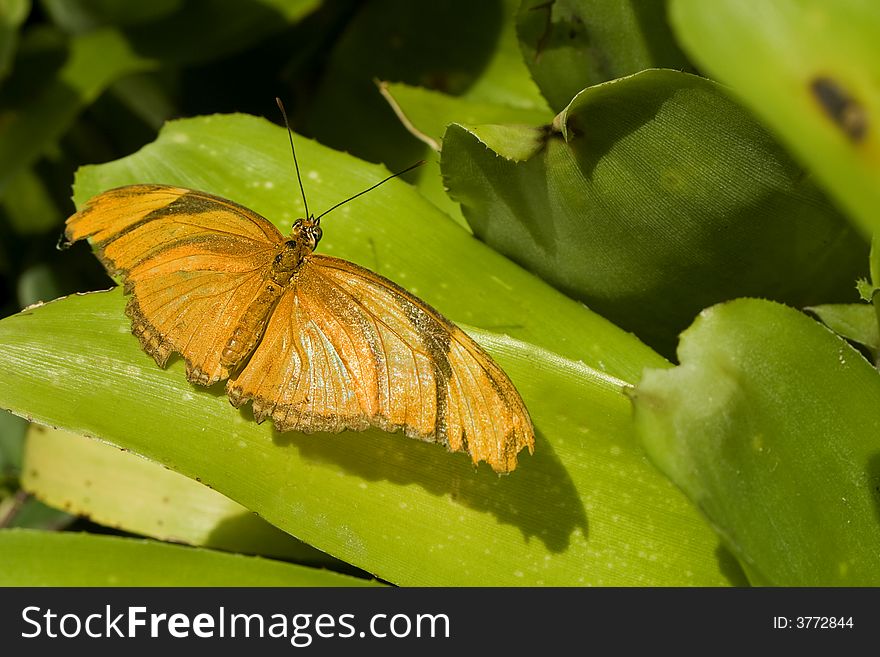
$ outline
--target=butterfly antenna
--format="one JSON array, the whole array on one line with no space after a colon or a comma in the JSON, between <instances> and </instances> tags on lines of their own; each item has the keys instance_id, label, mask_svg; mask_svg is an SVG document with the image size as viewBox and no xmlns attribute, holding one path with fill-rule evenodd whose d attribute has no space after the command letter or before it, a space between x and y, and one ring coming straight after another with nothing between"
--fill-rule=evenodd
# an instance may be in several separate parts
<instances>
[{"instance_id":1,"label":"butterfly antenna","mask_svg":"<svg viewBox=\"0 0 880 657\"><path fill-rule=\"evenodd\" d=\"M381 181L362 191L338 203L322 213L315 219L316 222L333 210L356 198L365 194L394 178L402 175L426 163L424 159L404 169L391 175Z\"/></svg>"},{"instance_id":2,"label":"butterfly antenna","mask_svg":"<svg viewBox=\"0 0 880 657\"><path fill-rule=\"evenodd\" d=\"M292 132L284 106L280 98L276 96L276 102L282 114L287 129L294 161L298 182L300 187L305 211L305 216L310 217L303 185L293 142Z\"/></svg>"}]
</instances>

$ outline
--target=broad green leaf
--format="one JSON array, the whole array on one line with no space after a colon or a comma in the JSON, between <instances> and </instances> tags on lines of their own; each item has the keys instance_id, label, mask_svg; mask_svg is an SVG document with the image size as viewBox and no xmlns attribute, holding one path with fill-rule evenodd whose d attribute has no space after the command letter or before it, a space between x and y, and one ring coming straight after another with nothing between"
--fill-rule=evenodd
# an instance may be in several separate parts
<instances>
[{"instance_id":1,"label":"broad green leaf","mask_svg":"<svg viewBox=\"0 0 880 657\"><path fill-rule=\"evenodd\" d=\"M711 532L684 498L646 462L634 439L629 406L620 386L638 379L644 367L663 367L664 361L638 341L526 273L474 239L401 181L392 181L325 218L321 251L354 260L399 282L451 317L485 329L474 333L507 371L526 399L539 435L535 456L523 455L518 469L508 477L497 478L485 465L475 470L463 454L447 454L442 448L378 431L332 435L275 434L268 425L256 426L248 409L233 410L219 387L208 391L186 384L180 360L163 372L140 349L124 314L121 291L67 298L0 321L0 404L49 424L107 440L203 482L307 543L396 584L723 584L735 576ZM157 141L130 158L83 170L77 178L77 203L108 187L137 182L176 183L225 195L269 217L285 231L299 214L285 132L267 122L242 115L181 121L168 125ZM297 145L311 208L323 209L383 177L384 170L298 138Z\"/></svg>"},{"instance_id":2,"label":"broad green leaf","mask_svg":"<svg viewBox=\"0 0 880 657\"><path fill-rule=\"evenodd\" d=\"M370 160L381 161L396 171L425 156L425 150L403 129L413 129L405 115L415 111L419 123L424 117L432 120L430 131L413 134L436 150L445 123L464 120L460 114L484 117L489 113L493 121L524 120L549 121L551 113L523 63L515 31L515 14L519 0L485 0L477 4L463 0L440 3L414 3L403 0L383 0L363 6L337 44L310 113L309 131L322 142ZM445 193L433 153L427 153L428 165L411 174L422 194L463 225L467 225L457 205ZM376 83L379 79L398 84L390 108L382 99ZM406 95L405 105L394 107L399 95ZM357 120L352 120L352 107L357 107Z\"/></svg>"},{"instance_id":3,"label":"broad green leaf","mask_svg":"<svg viewBox=\"0 0 880 657\"><path fill-rule=\"evenodd\" d=\"M123 30L125 37L139 53L169 65L191 65L219 59L253 46L304 18L320 4L320 0L264 0L245 2L238 0L188 0L180 5L180 10L162 16L156 20L130 26ZM119 13L125 15L129 3L121 3L125 5Z\"/></svg>"},{"instance_id":4,"label":"broad green leaf","mask_svg":"<svg viewBox=\"0 0 880 657\"><path fill-rule=\"evenodd\" d=\"M119 28L134 50L145 57L173 65L196 64L218 59L255 45L306 16L320 4L320 0L264 0L244 2L240 0L156 0L146 3L134 3L129 0L43 0L53 21L65 30L74 34L84 34L100 28Z\"/></svg>"},{"instance_id":5,"label":"broad green leaf","mask_svg":"<svg viewBox=\"0 0 880 657\"><path fill-rule=\"evenodd\" d=\"M186 3L180 11L151 22L131 26L122 31L111 28L96 29L70 38L65 64L48 76L26 62L19 64L16 74L40 81L40 88L14 96L0 124L0 194L8 192L7 187L17 173L31 164L69 129L80 112L94 101L110 85L128 75L170 65L191 64L226 55L279 31L309 13L319 0L275 0L260 2L243 2L224 0L219 3L200 0ZM104 9L120 7L115 2L101 3Z\"/></svg>"},{"instance_id":6,"label":"broad green leaf","mask_svg":"<svg viewBox=\"0 0 880 657\"><path fill-rule=\"evenodd\" d=\"M672 24L684 47L705 70L733 88L733 92L756 114L815 175L842 208L869 234L880 229L877 208L880 204L880 58L880 4L869 0L776 0L768 2L673 0L670 6Z\"/></svg>"},{"instance_id":7,"label":"broad green leaf","mask_svg":"<svg viewBox=\"0 0 880 657\"><path fill-rule=\"evenodd\" d=\"M118 32L107 30L101 30L71 39L65 64L46 79L39 78L40 87L19 97L13 106L4 108L3 120L0 124L0 195L8 192L7 187L15 177L28 167L65 133L82 109L95 100L102 91L115 80L129 73L151 67L150 62L134 52ZM27 76L35 74L28 67L28 62L23 62L16 71L16 75Z\"/></svg>"},{"instance_id":8,"label":"broad green leaf","mask_svg":"<svg viewBox=\"0 0 880 657\"><path fill-rule=\"evenodd\" d=\"M701 309L719 301L746 295L766 296L798 306L856 299L851 282L865 271L867 245L794 162L751 117L708 80L675 71L653 70L585 89L555 120L555 131L508 126L450 126L444 138L441 167L446 185L479 238L666 354L672 354L676 337Z\"/></svg>"},{"instance_id":9,"label":"broad green leaf","mask_svg":"<svg viewBox=\"0 0 880 657\"><path fill-rule=\"evenodd\" d=\"M500 124L522 124L533 125L550 122L552 118L550 111L544 108L512 106L495 102L472 100L467 97L457 97L428 89L401 84L382 83L380 90L406 128L415 136L427 144L434 150L439 151L443 134L447 125L454 122L473 124L491 123ZM417 181L417 187L421 193L461 224L467 227L467 222L461 214L460 206L449 197L442 183L438 157L429 157L427 170L422 172Z\"/></svg>"},{"instance_id":10,"label":"broad green leaf","mask_svg":"<svg viewBox=\"0 0 880 657\"><path fill-rule=\"evenodd\" d=\"M243 553L257 554L305 563L329 563L333 560L276 529L246 509L215 491L154 462L108 444L67 432L38 425L31 425L26 443L22 481L23 488L47 504L74 514L84 516L97 523L161 540Z\"/></svg>"},{"instance_id":11,"label":"broad green leaf","mask_svg":"<svg viewBox=\"0 0 880 657\"><path fill-rule=\"evenodd\" d=\"M870 255L869 253L869 267L871 283L875 287L880 285L880 237L876 234L872 236Z\"/></svg>"},{"instance_id":12,"label":"broad green leaf","mask_svg":"<svg viewBox=\"0 0 880 657\"><path fill-rule=\"evenodd\" d=\"M0 404L43 422L101 438L166 465L217 490L302 540L392 583L404 585L720 585L732 576L714 537L692 506L646 461L634 438L630 407L619 380L540 349L489 333L474 333L513 379L530 409L538 435L535 455L522 454L519 467L510 476L498 477L485 466L474 470L465 454L450 454L437 446L378 431L307 435L273 432L270 426L254 424L249 409L232 409L220 386L205 392L186 383L179 359L163 372L140 349L123 314L123 297L119 290L67 298L0 321L0 369L7 373L0 382Z\"/></svg>"},{"instance_id":13,"label":"broad green leaf","mask_svg":"<svg viewBox=\"0 0 880 657\"><path fill-rule=\"evenodd\" d=\"M867 347L876 354L880 348L880 331L876 312L873 305L864 303L854 304L830 304L804 308L816 315L825 324L837 334Z\"/></svg>"},{"instance_id":14,"label":"broad green leaf","mask_svg":"<svg viewBox=\"0 0 880 657\"><path fill-rule=\"evenodd\" d=\"M148 2L131 2L131 0L42 0L41 5L54 23L71 33L82 33L102 27L131 25L157 19L167 15L180 7L183 0L152 0Z\"/></svg>"},{"instance_id":15,"label":"broad green leaf","mask_svg":"<svg viewBox=\"0 0 880 657\"><path fill-rule=\"evenodd\" d=\"M473 127L471 131L479 140L482 145L499 156L514 163L524 162L539 154L545 149L549 136L545 127L538 126L508 125L482 125ZM463 126L452 126L460 129Z\"/></svg>"},{"instance_id":16,"label":"broad green leaf","mask_svg":"<svg viewBox=\"0 0 880 657\"><path fill-rule=\"evenodd\" d=\"M501 19L491 56L483 69L461 96L476 103L484 102L526 109L549 111L546 101L531 76L528 68L523 60L516 28L516 14L520 0L501 0ZM472 3L466 11L469 20L473 7ZM450 89L439 87L438 91L455 93ZM487 39L492 33L486 33Z\"/></svg>"},{"instance_id":17,"label":"broad green leaf","mask_svg":"<svg viewBox=\"0 0 880 657\"><path fill-rule=\"evenodd\" d=\"M225 553L199 548L192 548L139 539L131 539L81 533L63 533L16 529L0 530L0 552L3 556L3 566L0 570L0 586L298 586L369 586L377 583L327 571L255 557Z\"/></svg>"},{"instance_id":18,"label":"broad green leaf","mask_svg":"<svg viewBox=\"0 0 880 657\"><path fill-rule=\"evenodd\" d=\"M421 87L415 87L404 84L384 83L381 88L386 98L408 130L435 150L439 150L446 127L453 122L468 124L515 124L538 125L552 122L553 116L549 109L537 107L518 107L494 102L474 100L467 97L457 97Z\"/></svg>"},{"instance_id":19,"label":"broad green leaf","mask_svg":"<svg viewBox=\"0 0 880 657\"><path fill-rule=\"evenodd\" d=\"M688 66L687 60L676 44L666 19L666 2L660 0L522 0L517 18L517 28L524 59L547 100L557 112L565 107L578 92L587 87L636 73L647 68L666 68L683 69Z\"/></svg>"},{"instance_id":20,"label":"broad green leaf","mask_svg":"<svg viewBox=\"0 0 880 657\"><path fill-rule=\"evenodd\" d=\"M0 411L0 479L4 480L17 477L21 470L24 438L27 426L27 422L9 413Z\"/></svg>"},{"instance_id":21,"label":"broad green leaf","mask_svg":"<svg viewBox=\"0 0 880 657\"><path fill-rule=\"evenodd\" d=\"M310 114L309 131L323 143L387 165L397 171L424 156L425 149L407 133L377 90L374 80L404 83L467 98L476 103L498 104L525 109L547 109L520 56L514 24L518 0L449 0L440 3L403 0L374 0L361 8L336 44ZM423 170L421 176L434 175Z\"/></svg>"},{"instance_id":22,"label":"broad green leaf","mask_svg":"<svg viewBox=\"0 0 880 657\"><path fill-rule=\"evenodd\" d=\"M880 444L880 415L876 412L880 391L880 374L849 344L806 316L788 307L762 300L739 300L708 309L683 335L679 350L681 366L667 371L648 371L634 393L636 423L642 440L654 462L703 510L755 584L794 586L876 586L880 581Z\"/></svg>"},{"instance_id":23,"label":"broad green leaf","mask_svg":"<svg viewBox=\"0 0 880 657\"><path fill-rule=\"evenodd\" d=\"M37 499L20 490L15 497L0 501L0 507L12 502L5 511L0 511L0 515L5 515L8 521L1 526L4 528L12 528L35 529L50 531L59 531L69 526L75 521L76 517L61 510L44 504Z\"/></svg>"},{"instance_id":24,"label":"broad green leaf","mask_svg":"<svg viewBox=\"0 0 880 657\"><path fill-rule=\"evenodd\" d=\"M45 262L40 263L27 268L22 271L17 282L17 298L21 309L36 303L48 301L61 296L64 292L56 278L56 271Z\"/></svg>"},{"instance_id":25,"label":"broad green leaf","mask_svg":"<svg viewBox=\"0 0 880 657\"><path fill-rule=\"evenodd\" d=\"M30 0L0 0L0 83L7 76L13 62L17 45L19 29L29 14L31 6Z\"/></svg>"},{"instance_id":26,"label":"broad green leaf","mask_svg":"<svg viewBox=\"0 0 880 657\"><path fill-rule=\"evenodd\" d=\"M60 230L62 219L59 209L52 199L44 182L33 169L24 169L10 179L6 192L2 197L2 207L13 231L20 235L48 232L53 229Z\"/></svg>"},{"instance_id":27,"label":"broad green leaf","mask_svg":"<svg viewBox=\"0 0 880 657\"><path fill-rule=\"evenodd\" d=\"M168 120L174 116L176 109L168 93L157 80L155 75L145 73L129 75L113 84L109 91L132 113L142 119L145 123L156 131Z\"/></svg>"},{"instance_id":28,"label":"broad green leaf","mask_svg":"<svg viewBox=\"0 0 880 657\"><path fill-rule=\"evenodd\" d=\"M861 280L857 282L857 287L863 300L871 302L874 307L877 325L880 326L880 295L876 294L880 283L880 233L875 233L872 237L871 248L869 258L870 284Z\"/></svg>"}]
</instances>

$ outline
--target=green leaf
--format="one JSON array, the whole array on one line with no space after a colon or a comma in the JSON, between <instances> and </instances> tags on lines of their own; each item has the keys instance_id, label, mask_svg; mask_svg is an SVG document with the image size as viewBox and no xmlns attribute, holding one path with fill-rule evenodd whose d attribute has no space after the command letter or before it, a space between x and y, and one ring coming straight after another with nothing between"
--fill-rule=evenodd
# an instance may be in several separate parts
<instances>
[{"instance_id":1,"label":"green leaf","mask_svg":"<svg viewBox=\"0 0 880 657\"><path fill-rule=\"evenodd\" d=\"M242 553L257 554L300 562L328 564L334 560L285 534L218 492L149 460L110 445L67 432L38 425L31 425L26 444L22 487L48 505L88 518L97 523L157 539Z\"/></svg>"},{"instance_id":2,"label":"green leaf","mask_svg":"<svg viewBox=\"0 0 880 657\"><path fill-rule=\"evenodd\" d=\"M480 143L498 156L515 163L524 162L539 154L545 148L548 138L547 130L541 127L537 127L517 125L483 125L470 128L470 132L478 139ZM453 128L464 128L454 124ZM453 149L452 155L456 154ZM462 171L457 174L462 175Z\"/></svg>"},{"instance_id":3,"label":"green leaf","mask_svg":"<svg viewBox=\"0 0 880 657\"><path fill-rule=\"evenodd\" d=\"M40 263L27 268L21 272L17 284L17 298L19 307L24 308L30 305L53 299L63 294L64 290L57 279L58 272L45 262Z\"/></svg>"},{"instance_id":4,"label":"green leaf","mask_svg":"<svg viewBox=\"0 0 880 657\"><path fill-rule=\"evenodd\" d=\"M369 586L377 583L331 572L259 558L172 545L148 540L129 539L98 535L48 532L18 529L0 530L0 548L4 566L0 571L0 586L321 586Z\"/></svg>"},{"instance_id":5,"label":"green leaf","mask_svg":"<svg viewBox=\"0 0 880 657\"><path fill-rule=\"evenodd\" d=\"M536 125L552 122L553 116L549 109L538 107L520 107L498 103L453 96L432 90L398 83L384 83L380 89L411 133L439 152L441 140L448 124L455 122L469 124L515 124Z\"/></svg>"},{"instance_id":6,"label":"green leaf","mask_svg":"<svg viewBox=\"0 0 880 657\"><path fill-rule=\"evenodd\" d=\"M875 294L878 289L865 278L859 278L856 282L856 288L861 300L871 302Z\"/></svg>"},{"instance_id":7,"label":"green leaf","mask_svg":"<svg viewBox=\"0 0 880 657\"><path fill-rule=\"evenodd\" d=\"M880 286L880 236L876 234L872 236L870 255L869 253L869 267L871 284L874 286ZM865 300L871 300L869 298Z\"/></svg>"},{"instance_id":8,"label":"green leaf","mask_svg":"<svg viewBox=\"0 0 880 657\"><path fill-rule=\"evenodd\" d=\"M458 97L427 89L403 84L381 83L380 90L408 131L438 152L443 134L447 125L454 122L473 123L518 124L548 124L552 119L552 113L545 107L521 107L490 101L472 100L468 97ZM419 175L416 185L421 193L461 224L467 227L467 222L461 214L459 205L450 198L443 187L438 158L430 157L427 168Z\"/></svg>"},{"instance_id":9,"label":"green leaf","mask_svg":"<svg viewBox=\"0 0 880 657\"><path fill-rule=\"evenodd\" d=\"M0 507L9 504L0 514L9 519L2 526L6 528L14 528L35 529L51 531L58 531L70 526L76 517L63 511L44 504L35 498L28 495L23 491L19 491L14 497L8 498L0 503Z\"/></svg>"},{"instance_id":10,"label":"green leaf","mask_svg":"<svg viewBox=\"0 0 880 657\"><path fill-rule=\"evenodd\" d=\"M869 260L869 265L871 285L863 284L861 280L857 281L857 288L862 299L871 302L875 311L875 320L880 327L880 298L877 294L878 285L880 285L880 238L879 234L874 234L872 238Z\"/></svg>"},{"instance_id":11,"label":"green leaf","mask_svg":"<svg viewBox=\"0 0 880 657\"><path fill-rule=\"evenodd\" d=\"M701 0L673 0L670 6L672 23L683 45L703 68L731 87L741 100L782 139L785 144L813 173L834 198L869 235L880 228L877 209L880 204L880 91L877 84L880 73L877 36L880 32L880 4L863 0L842 0L830 3L819 0L778 0L761 3L720 0L712 3Z\"/></svg>"},{"instance_id":12,"label":"green leaf","mask_svg":"<svg viewBox=\"0 0 880 657\"><path fill-rule=\"evenodd\" d=\"M408 0L375 0L361 7L334 48L310 113L309 131L323 143L387 165L398 171L424 156L425 149L407 133L379 93L375 84L375 79L423 87L465 98L477 104L497 104L524 109L546 109L546 104L531 78L519 52L514 23L518 0L448 0L442 3L415 3Z\"/></svg>"},{"instance_id":13,"label":"green leaf","mask_svg":"<svg viewBox=\"0 0 880 657\"><path fill-rule=\"evenodd\" d=\"M306 16L320 4L320 0L264 0L243 2L239 0L154 0L147 3L133 3L129 0L43 0L52 21L67 31L78 35L104 28L117 28L134 50L146 58L172 65L197 64L219 59L258 44Z\"/></svg>"},{"instance_id":14,"label":"green leaf","mask_svg":"<svg viewBox=\"0 0 880 657\"><path fill-rule=\"evenodd\" d=\"M479 238L666 354L672 354L677 336L705 306L742 295L764 296L798 305L854 300L852 281L865 272L867 246L809 179L754 120L710 81L676 71L653 70L583 90L555 121L555 132L511 126L450 126L444 138L441 165L446 185Z\"/></svg>"},{"instance_id":15,"label":"green leaf","mask_svg":"<svg viewBox=\"0 0 880 657\"><path fill-rule=\"evenodd\" d=\"M132 2L128 0L42 0L41 4L53 22L69 33L84 33L101 27L131 25L157 19L167 15L180 7L182 0L152 0L148 2Z\"/></svg>"},{"instance_id":16,"label":"green leaf","mask_svg":"<svg viewBox=\"0 0 880 657\"><path fill-rule=\"evenodd\" d=\"M40 88L16 96L15 102L4 110L4 119L0 124L0 194L8 192L7 187L17 175L28 167L66 132L81 110L92 102L115 80L129 73L149 68L152 64L134 52L118 32L102 30L73 38L69 45L69 53L64 64L47 78L39 77ZM38 71L36 61L32 65L26 61L17 66L16 76L32 76Z\"/></svg>"},{"instance_id":17,"label":"green leaf","mask_svg":"<svg viewBox=\"0 0 880 657\"><path fill-rule=\"evenodd\" d=\"M17 476L21 469L24 437L27 426L27 422L9 413L0 412L0 477L4 478Z\"/></svg>"},{"instance_id":18,"label":"green leaf","mask_svg":"<svg viewBox=\"0 0 880 657\"><path fill-rule=\"evenodd\" d=\"M816 315L820 320L840 336L854 341L867 347L876 354L880 346L880 329L878 329L878 320L874 305L862 303L854 304L830 304L804 308Z\"/></svg>"},{"instance_id":19,"label":"green leaf","mask_svg":"<svg viewBox=\"0 0 880 657\"><path fill-rule=\"evenodd\" d=\"M317 5L318 0L268 0L252 2L198 0L186 3L179 11L151 22L134 25L124 30L100 28L72 37L67 45L69 52L59 54L67 60L47 77L36 62L20 62L16 71L17 76L39 81L39 88L20 92L5 100L10 105L0 123L0 194L8 193L8 185L19 172L30 165L69 129L81 111L97 99L110 85L128 75L171 65L192 64L227 55L281 30L307 14ZM98 3L102 11L121 11L120 3Z\"/></svg>"},{"instance_id":20,"label":"green leaf","mask_svg":"<svg viewBox=\"0 0 880 657\"><path fill-rule=\"evenodd\" d=\"M1 0L0 5L0 83L8 75L13 63L17 46L19 29L29 14L31 6L30 0Z\"/></svg>"},{"instance_id":21,"label":"green leaf","mask_svg":"<svg viewBox=\"0 0 880 657\"><path fill-rule=\"evenodd\" d=\"M516 16L520 0L501 0L500 5L501 18L497 30L497 36L490 56L484 67L461 95L462 98L479 103L489 103L524 109L549 111L546 101L531 76L528 68L523 60L516 28ZM441 87L434 87L439 91L455 94L454 90ZM473 3L465 10L469 18L473 11ZM457 40L447 44L457 49L459 45ZM493 32L489 31L483 35L488 38Z\"/></svg>"},{"instance_id":22,"label":"green leaf","mask_svg":"<svg viewBox=\"0 0 880 657\"><path fill-rule=\"evenodd\" d=\"M0 405L77 433L96 436L147 457L206 484L305 542L396 584L722 584L737 580L736 570L694 508L645 459L634 438L629 402L620 389L638 378L645 367L664 367L665 361L634 339L523 271L467 234L404 183L392 181L326 218L322 250L361 263L400 282L452 318L484 327L472 333L496 358L523 394L538 431L538 446L509 477L498 477L485 466L474 469L465 455L379 431L333 435L280 434L254 423L249 409L233 410L220 387L205 390L186 383L179 359L163 372L141 350L124 315L122 291L66 298L0 321L0 387ZM104 188L135 182L177 183L221 194L262 212L286 231L301 209L293 205L289 153L284 131L260 119L231 115L170 123L156 142L129 158L81 171L75 195L79 203ZM383 170L299 138L297 145L312 208L323 208L385 176Z\"/></svg>"},{"instance_id":23,"label":"green leaf","mask_svg":"<svg viewBox=\"0 0 880 657\"><path fill-rule=\"evenodd\" d=\"M517 27L524 58L540 88L552 107L558 111L565 107L578 92L587 87L652 68L688 68L687 60L676 44L666 19L666 3L662 0L522 0L517 20Z\"/></svg>"},{"instance_id":24,"label":"green leaf","mask_svg":"<svg viewBox=\"0 0 880 657\"><path fill-rule=\"evenodd\" d=\"M713 536L674 489L645 461L633 438L628 402L614 378L531 346L483 333L476 335L517 384L529 407L539 435L535 456L522 455L518 470L501 479L485 466L475 471L463 454L448 454L436 446L377 431L331 435L278 434L253 422L249 410L233 410L220 389L200 390L186 383L180 360L162 372L140 349L122 312L123 298L118 291L65 299L0 321L1 367L13 374L0 383L0 403L42 421L113 442L205 483L306 542L394 583L406 585L529 584L717 584L724 582ZM656 545L678 545L659 554Z\"/></svg>"},{"instance_id":25,"label":"green leaf","mask_svg":"<svg viewBox=\"0 0 880 657\"><path fill-rule=\"evenodd\" d=\"M141 119L144 123L157 132L166 121L173 117L176 111L169 93L159 82L155 75L148 73L130 75L115 82L109 90L130 112Z\"/></svg>"},{"instance_id":26,"label":"green leaf","mask_svg":"<svg viewBox=\"0 0 880 657\"><path fill-rule=\"evenodd\" d=\"M880 374L846 342L797 311L768 301L739 300L708 309L682 337L679 354L682 365L672 370L646 372L634 395L636 424L652 460L704 511L755 584L794 586L877 586L880 579L880 456L878 451Z\"/></svg>"},{"instance_id":27,"label":"green leaf","mask_svg":"<svg viewBox=\"0 0 880 657\"><path fill-rule=\"evenodd\" d=\"M403 0L378 0L365 5L355 16L331 55L327 74L318 90L308 123L310 132L324 143L370 160L383 162L396 171L404 168L420 158L428 159L428 165L411 174L422 194L462 225L466 225L457 204L451 201L443 188L435 158L406 133L406 129L435 150L447 122L467 120L460 115L492 117L491 121L549 121L553 116L523 63L515 31L515 14L519 0L485 0L477 4L463 0L440 3L414 3ZM384 94L391 107L384 103L375 83L379 80L391 81L395 93ZM352 121L352 108L357 107L357 121ZM430 126L420 125L430 119Z\"/></svg>"},{"instance_id":28,"label":"green leaf","mask_svg":"<svg viewBox=\"0 0 880 657\"><path fill-rule=\"evenodd\" d=\"M319 6L321 0L264 0L245 2L238 0L186 0L177 11L164 15L156 20L129 26L122 32L137 52L168 65L192 65L219 59L258 44L304 18ZM123 0L117 8L118 16L126 16L129 3Z\"/></svg>"},{"instance_id":29,"label":"green leaf","mask_svg":"<svg viewBox=\"0 0 880 657\"><path fill-rule=\"evenodd\" d=\"M20 235L45 233L53 229L60 231L62 220L61 213L53 201L43 180L31 169L23 169L9 180L8 186L0 201L13 231Z\"/></svg>"}]
</instances>

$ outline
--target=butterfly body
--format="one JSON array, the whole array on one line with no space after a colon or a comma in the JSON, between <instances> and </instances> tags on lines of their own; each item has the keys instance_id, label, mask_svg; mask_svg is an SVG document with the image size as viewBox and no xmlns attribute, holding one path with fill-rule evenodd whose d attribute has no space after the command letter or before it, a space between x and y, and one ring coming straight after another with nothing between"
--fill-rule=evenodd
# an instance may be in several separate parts
<instances>
[{"instance_id":1,"label":"butterfly body","mask_svg":"<svg viewBox=\"0 0 880 657\"><path fill-rule=\"evenodd\" d=\"M266 273L266 281L260 293L251 303L235 327L221 354L220 364L229 373L249 355L257 345L263 334L270 314L306 256L301 243L293 240L288 240L280 245L278 254L274 257L271 267Z\"/></svg>"},{"instance_id":2,"label":"butterfly body","mask_svg":"<svg viewBox=\"0 0 880 657\"><path fill-rule=\"evenodd\" d=\"M362 430L371 426L446 445L452 451L467 451L475 463L484 459L499 473L514 470L518 451L534 445L534 432L525 406L508 377L471 338L425 303L391 281L350 262L314 252L322 235L319 221L310 216L296 222L286 239L271 223L249 209L214 195L165 185L133 185L98 194L66 222L68 240L89 238L109 273L123 277L129 298L126 311L144 350L163 368L172 353L180 353L185 360L188 381L207 386L225 379L228 397L236 408L250 401L256 421L271 418L278 431L323 431Z\"/></svg>"},{"instance_id":3,"label":"butterfly body","mask_svg":"<svg viewBox=\"0 0 880 657\"><path fill-rule=\"evenodd\" d=\"M308 220L298 219L293 225L291 238L281 243L269 269L266 273L266 282L260 294L251 304L236 326L221 355L221 365L230 372L249 355L257 345L263 334L271 311L305 260L315 249L322 235L319 224L311 216Z\"/></svg>"}]
</instances>

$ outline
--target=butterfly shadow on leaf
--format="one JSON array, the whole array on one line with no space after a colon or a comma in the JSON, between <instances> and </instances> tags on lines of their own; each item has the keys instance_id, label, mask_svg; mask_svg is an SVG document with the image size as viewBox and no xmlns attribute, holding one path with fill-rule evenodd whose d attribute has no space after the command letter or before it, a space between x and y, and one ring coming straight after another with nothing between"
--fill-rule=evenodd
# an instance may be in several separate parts
<instances>
[{"instance_id":1,"label":"butterfly shadow on leaf","mask_svg":"<svg viewBox=\"0 0 880 657\"><path fill-rule=\"evenodd\" d=\"M586 539L588 532L587 515L573 482L548 441L536 430L535 453L530 456L525 450L520 454L519 465L512 474L499 476L484 463L475 468L465 454L448 452L438 445L406 438L401 434L370 430L362 432L324 433L309 434L272 432L275 445L296 448L305 459L335 465L351 475L370 481L385 481L401 485L418 485L431 494L438 496L448 495L457 503L480 512L493 514L500 522L518 527L526 540L536 537L553 553L563 552L568 548L572 533L579 529Z\"/></svg>"}]
</instances>

